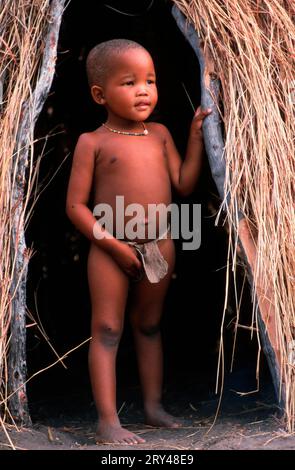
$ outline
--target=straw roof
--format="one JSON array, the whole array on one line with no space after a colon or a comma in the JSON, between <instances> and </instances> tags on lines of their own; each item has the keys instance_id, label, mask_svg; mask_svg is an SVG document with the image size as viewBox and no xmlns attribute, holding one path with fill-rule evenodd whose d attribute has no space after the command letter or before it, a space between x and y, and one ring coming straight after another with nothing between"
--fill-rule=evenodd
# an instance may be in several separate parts
<instances>
[{"instance_id":1,"label":"straw roof","mask_svg":"<svg viewBox=\"0 0 295 470\"><path fill-rule=\"evenodd\" d=\"M295 335L295 154L294 150L295 122L294 110L295 96L295 47L294 2L290 0L239 0L232 2L217 0L173 0L194 26L214 62L214 66L222 85L222 116L225 128L225 144L224 155L227 174L224 188L231 193L230 205L224 205L232 232L232 242L235 249L234 235L239 229L237 207L244 213L254 241L256 253L253 269L255 290L270 303L269 316L275 327L276 347L280 364L281 379L285 389L287 426L290 431L294 431L295 417L295 357L291 355ZM254 312L252 322L258 324ZM236 249L232 255L236 262Z\"/></svg>"},{"instance_id":2,"label":"straw roof","mask_svg":"<svg viewBox=\"0 0 295 470\"><path fill-rule=\"evenodd\" d=\"M25 346L26 326L26 273L31 250L27 249L24 236L24 231L30 212L28 208L33 186L37 179L38 159L34 161L34 126L39 112L48 93L54 71L56 51L57 27L55 14L61 19L63 0L38 0L17 2L13 0L0 0L0 143L1 147L0 158L0 239L2 243L0 253L0 409L0 422L2 426L7 415L13 421L12 410L23 413L19 420L26 423L30 421L26 406L25 382L26 376ZM13 394L7 407L8 394ZM8 363L8 351L10 351L10 359Z\"/></svg>"}]
</instances>

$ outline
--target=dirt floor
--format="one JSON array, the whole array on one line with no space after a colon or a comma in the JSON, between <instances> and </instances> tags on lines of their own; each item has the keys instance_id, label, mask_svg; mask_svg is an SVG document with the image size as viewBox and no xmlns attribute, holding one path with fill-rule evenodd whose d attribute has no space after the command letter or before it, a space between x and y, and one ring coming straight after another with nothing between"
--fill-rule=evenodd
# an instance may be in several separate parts
<instances>
[{"instance_id":1,"label":"dirt floor","mask_svg":"<svg viewBox=\"0 0 295 470\"><path fill-rule=\"evenodd\" d=\"M206 394L198 400L194 400L195 394L194 386L187 386L187 393L180 393L176 386L167 391L164 396L167 410L176 416L182 416L184 426L180 429L158 429L144 425L142 412L138 396L139 390L135 388L127 390L128 401L122 401L120 413L122 422L128 429L137 433L146 440L145 444L136 446L108 445L96 445L95 440L96 419L94 405L89 397L83 397L80 392L69 399L55 397L51 404L48 400L34 404L32 414L35 420L32 428L18 430L7 427L9 435L16 449L39 450L108 450L123 449L166 450L238 450L253 449L270 450L295 449L295 435L289 435L284 429L284 423L274 399L272 386L269 382L262 391L246 396L239 396L228 384L217 420L212 428L219 398L213 394ZM11 448L6 435L0 432L0 450Z\"/></svg>"}]
</instances>

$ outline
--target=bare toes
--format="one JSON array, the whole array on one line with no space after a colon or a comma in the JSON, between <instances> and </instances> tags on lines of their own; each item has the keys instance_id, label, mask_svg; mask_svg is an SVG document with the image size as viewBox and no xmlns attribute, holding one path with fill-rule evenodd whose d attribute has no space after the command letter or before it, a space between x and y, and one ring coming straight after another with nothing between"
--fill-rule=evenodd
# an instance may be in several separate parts
<instances>
[{"instance_id":1,"label":"bare toes","mask_svg":"<svg viewBox=\"0 0 295 470\"><path fill-rule=\"evenodd\" d=\"M121 427L109 425L109 424L105 425L101 423L98 428L96 441L97 443L110 444L108 443L114 444L118 444L131 445L136 444L141 442L141 438L139 438L131 432Z\"/></svg>"},{"instance_id":2,"label":"bare toes","mask_svg":"<svg viewBox=\"0 0 295 470\"><path fill-rule=\"evenodd\" d=\"M172 429L173 428L177 428L181 427L181 423L180 423L175 422L171 424Z\"/></svg>"},{"instance_id":3,"label":"bare toes","mask_svg":"<svg viewBox=\"0 0 295 470\"><path fill-rule=\"evenodd\" d=\"M162 407L158 407L153 410L150 410L146 415L146 423L152 426L158 427L177 428L181 427L182 426L182 422L165 411Z\"/></svg>"},{"instance_id":4,"label":"bare toes","mask_svg":"<svg viewBox=\"0 0 295 470\"><path fill-rule=\"evenodd\" d=\"M128 445L132 445L133 444L133 440L130 438L125 438L124 442L125 440L125 445L127 442Z\"/></svg>"}]
</instances>

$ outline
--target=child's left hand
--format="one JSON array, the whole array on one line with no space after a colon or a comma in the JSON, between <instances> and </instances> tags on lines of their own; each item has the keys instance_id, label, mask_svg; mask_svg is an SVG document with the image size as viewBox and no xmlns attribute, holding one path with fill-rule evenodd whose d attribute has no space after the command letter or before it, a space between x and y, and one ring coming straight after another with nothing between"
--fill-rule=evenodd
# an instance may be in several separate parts
<instances>
[{"instance_id":1,"label":"child's left hand","mask_svg":"<svg viewBox=\"0 0 295 470\"><path fill-rule=\"evenodd\" d=\"M201 106L199 106L196 111L191 125L190 134L193 138L194 137L202 138L202 126L204 118L212 112L213 111L209 108L205 110L201 110Z\"/></svg>"}]
</instances>

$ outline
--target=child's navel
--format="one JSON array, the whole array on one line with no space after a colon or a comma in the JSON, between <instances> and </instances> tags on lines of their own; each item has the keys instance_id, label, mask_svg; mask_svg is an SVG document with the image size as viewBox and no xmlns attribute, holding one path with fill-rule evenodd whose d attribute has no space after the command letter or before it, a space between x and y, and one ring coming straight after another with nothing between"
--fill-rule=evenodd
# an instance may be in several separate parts
<instances>
[{"instance_id":1,"label":"child's navel","mask_svg":"<svg viewBox=\"0 0 295 470\"><path fill-rule=\"evenodd\" d=\"M117 159L117 157L113 156L110 160L110 162L111 164L115 162Z\"/></svg>"}]
</instances>

